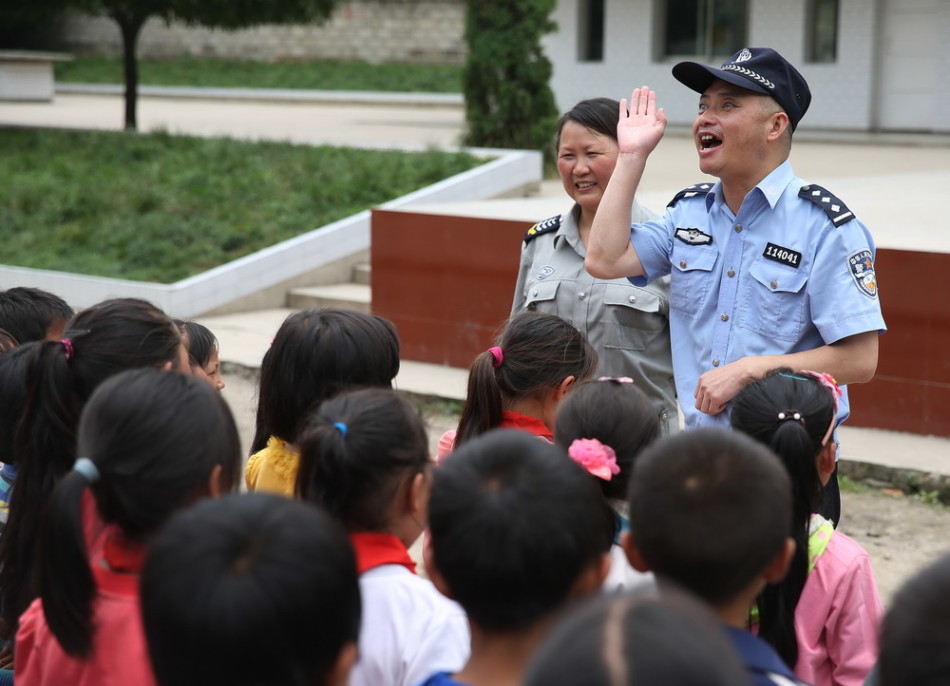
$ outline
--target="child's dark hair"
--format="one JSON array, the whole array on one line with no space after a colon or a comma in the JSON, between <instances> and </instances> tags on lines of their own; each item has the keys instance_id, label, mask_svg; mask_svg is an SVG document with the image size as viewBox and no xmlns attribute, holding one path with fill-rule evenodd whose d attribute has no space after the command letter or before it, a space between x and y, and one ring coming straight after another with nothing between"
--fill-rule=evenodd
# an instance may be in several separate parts
<instances>
[{"instance_id":1,"label":"child's dark hair","mask_svg":"<svg viewBox=\"0 0 950 686\"><path fill-rule=\"evenodd\" d=\"M292 314L283 322L263 360L261 367L256 431L251 450L253 454L264 448L270 435L294 444L307 415L324 400L350 388L369 386L390 388L399 368L399 343L395 328L391 322L381 317L342 309L327 308L300 311Z\"/></svg>"},{"instance_id":2,"label":"child's dark hair","mask_svg":"<svg viewBox=\"0 0 950 686\"><path fill-rule=\"evenodd\" d=\"M782 551L790 532L791 512L791 489L788 476L777 458L766 447L739 433L716 428L701 428L663 439L646 450L636 461L631 480L629 520L631 537L646 562L657 576L673 581L713 605L728 603L750 585Z\"/></svg>"},{"instance_id":3,"label":"child's dark hair","mask_svg":"<svg viewBox=\"0 0 950 686\"><path fill-rule=\"evenodd\" d=\"M211 357L218 349L218 342L215 336L207 327L193 320L182 321L174 320L182 333L188 353L190 366L204 368L209 364Z\"/></svg>"},{"instance_id":4,"label":"child's dark hair","mask_svg":"<svg viewBox=\"0 0 950 686\"><path fill-rule=\"evenodd\" d=\"M341 526L315 507L280 496L254 493L204 501L175 515L151 544L141 580L141 603L149 653L157 681L164 686L202 686L215 683L250 686L266 683L276 686L311 686L323 684L346 644L358 641L361 604L354 553ZM235 657L253 655L258 668Z\"/></svg>"},{"instance_id":5,"label":"child's dark hair","mask_svg":"<svg viewBox=\"0 0 950 686\"><path fill-rule=\"evenodd\" d=\"M428 444L424 421L417 408L407 399L389 389L363 389L344 393L324 402L312 418L299 441L300 461L295 492L304 500L320 505L352 531L381 531L388 525L389 506L402 482L424 470L429 463Z\"/></svg>"},{"instance_id":6,"label":"child's dark hair","mask_svg":"<svg viewBox=\"0 0 950 686\"><path fill-rule=\"evenodd\" d=\"M600 97L602 98L586 99L579 102L561 116L557 126L557 136L555 144L555 150L559 146L560 136L565 124L569 122L577 123L595 133L607 136L613 140L617 141L617 126L619 119L619 102L613 99Z\"/></svg>"},{"instance_id":7,"label":"child's dark hair","mask_svg":"<svg viewBox=\"0 0 950 686\"><path fill-rule=\"evenodd\" d=\"M824 386L812 375L783 368L776 370L743 388L733 401L731 417L732 427L769 447L781 460L791 479L793 514L791 536L796 540L796 550L787 575L781 582L767 586L758 600L759 616L758 635L775 647L787 665L797 664L798 646L794 623L794 614L808 575L808 533L812 514L818 510L821 500L822 487L816 461L823 446L822 442L835 416L835 399L832 390Z\"/></svg>"},{"instance_id":8,"label":"child's dark hair","mask_svg":"<svg viewBox=\"0 0 950 686\"><path fill-rule=\"evenodd\" d=\"M555 442L569 452L573 441L580 439L595 439L614 451L620 472L608 480L595 479L606 498L626 500L630 475L635 458L661 435L661 429L655 409L647 396L633 384L611 379L586 382L576 386L559 407L554 435Z\"/></svg>"},{"instance_id":9,"label":"child's dark hair","mask_svg":"<svg viewBox=\"0 0 950 686\"><path fill-rule=\"evenodd\" d=\"M18 465L18 474L10 501L9 518L0 541L0 604L3 614L0 636L10 639L15 631L18 618L37 594L33 570L33 542L39 528L39 517L49 495L60 478L70 470L76 458L76 429L83 406L100 382L125 369L140 367L161 367L170 361L177 369L181 338L171 319L150 303L136 299L116 299L105 301L80 312L68 324L62 341L40 341L33 346L27 362L27 396L15 441L15 454Z\"/></svg>"},{"instance_id":10,"label":"child's dark hair","mask_svg":"<svg viewBox=\"0 0 950 686\"><path fill-rule=\"evenodd\" d=\"M590 477L559 448L525 432L499 428L466 443L436 469L429 504L432 561L473 624L488 632L519 631L530 627L562 607L583 571L609 550L612 543L613 517Z\"/></svg>"},{"instance_id":11,"label":"child's dark hair","mask_svg":"<svg viewBox=\"0 0 950 686\"><path fill-rule=\"evenodd\" d=\"M40 540L39 589L48 626L65 652L75 657L88 657L93 639L92 604L96 588L84 537L81 502L86 486L91 486L102 521L115 525L127 540L144 544L175 511L208 494L213 471L220 467L219 488L225 492L237 489L241 460L240 447L234 420L225 402L205 383L194 377L151 369L137 369L117 374L97 387L82 413L77 443L79 453L96 467L97 478L74 469L61 478L52 495Z\"/></svg>"},{"instance_id":12,"label":"child's dark hair","mask_svg":"<svg viewBox=\"0 0 950 686\"><path fill-rule=\"evenodd\" d=\"M943 686L950 682L950 555L944 555L908 580L895 595L883 622L879 663L879 686Z\"/></svg>"},{"instance_id":13,"label":"child's dark hair","mask_svg":"<svg viewBox=\"0 0 950 686\"><path fill-rule=\"evenodd\" d=\"M592 599L558 625L544 642L527 670L523 686L631 686L669 684L680 686L731 686L747 683L747 675L712 612L692 597L666 589L661 599L645 593L608 594Z\"/></svg>"},{"instance_id":14,"label":"child's dark hair","mask_svg":"<svg viewBox=\"0 0 950 686\"><path fill-rule=\"evenodd\" d=\"M7 464L16 464L15 441L16 432L27 396L26 379L26 370L31 350L38 343L29 342L0 356L0 462Z\"/></svg>"},{"instance_id":15,"label":"child's dark hair","mask_svg":"<svg viewBox=\"0 0 950 686\"><path fill-rule=\"evenodd\" d=\"M592 376L598 364L598 356L582 333L565 320L555 315L527 311L516 314L508 320L494 347L478 355L470 367L466 400L462 410L454 445L459 446L468 440L500 425L505 402L525 398L554 389L569 376L574 376L576 381L584 381Z\"/></svg>"},{"instance_id":16,"label":"child's dark hair","mask_svg":"<svg viewBox=\"0 0 950 686\"><path fill-rule=\"evenodd\" d=\"M52 293L40 289L27 287L15 287L5 290L0 290L0 328L4 329L20 344L44 339L51 326L58 321L64 322L73 316L74 311L63 299Z\"/></svg>"}]
</instances>

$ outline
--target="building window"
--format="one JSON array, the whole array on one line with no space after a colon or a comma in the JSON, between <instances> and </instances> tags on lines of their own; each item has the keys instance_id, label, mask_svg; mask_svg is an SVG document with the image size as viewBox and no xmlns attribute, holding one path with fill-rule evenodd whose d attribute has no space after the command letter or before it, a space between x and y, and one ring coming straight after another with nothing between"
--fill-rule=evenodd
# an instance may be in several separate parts
<instances>
[{"instance_id":1,"label":"building window","mask_svg":"<svg viewBox=\"0 0 950 686\"><path fill-rule=\"evenodd\" d=\"M729 56L746 46L748 0L668 0L661 3L664 26L663 57L693 57L709 62Z\"/></svg>"},{"instance_id":2,"label":"building window","mask_svg":"<svg viewBox=\"0 0 950 686\"><path fill-rule=\"evenodd\" d=\"M605 10L605 0L580 0L578 4L578 60L584 62L603 62L604 36Z\"/></svg>"},{"instance_id":3,"label":"building window","mask_svg":"<svg viewBox=\"0 0 950 686\"><path fill-rule=\"evenodd\" d=\"M839 13L839 0L809 0L807 4L806 27L806 58L808 62L827 63L836 62Z\"/></svg>"}]
</instances>

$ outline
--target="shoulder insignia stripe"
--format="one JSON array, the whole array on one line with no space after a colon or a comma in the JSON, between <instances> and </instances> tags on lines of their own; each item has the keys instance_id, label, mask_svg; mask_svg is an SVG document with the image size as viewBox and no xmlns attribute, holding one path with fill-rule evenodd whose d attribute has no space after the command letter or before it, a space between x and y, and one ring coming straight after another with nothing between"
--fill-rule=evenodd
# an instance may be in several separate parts
<instances>
[{"instance_id":1,"label":"shoulder insignia stripe","mask_svg":"<svg viewBox=\"0 0 950 686\"><path fill-rule=\"evenodd\" d=\"M683 199L688 199L697 196L705 196L711 190L713 185L708 183L701 183L699 184L695 184L677 193L672 200L668 203L667 207L673 207L679 201Z\"/></svg>"},{"instance_id":2,"label":"shoulder insignia stripe","mask_svg":"<svg viewBox=\"0 0 950 686\"><path fill-rule=\"evenodd\" d=\"M525 245L540 235L559 230L562 216L558 215L544 220L531 227L526 233L524 237Z\"/></svg>"},{"instance_id":3,"label":"shoulder insignia stripe","mask_svg":"<svg viewBox=\"0 0 950 686\"><path fill-rule=\"evenodd\" d=\"M821 208L835 227L837 227L855 218L854 214L846 207L842 201L822 187L814 184L810 184L802 187L799 192L799 197L809 201Z\"/></svg>"}]
</instances>

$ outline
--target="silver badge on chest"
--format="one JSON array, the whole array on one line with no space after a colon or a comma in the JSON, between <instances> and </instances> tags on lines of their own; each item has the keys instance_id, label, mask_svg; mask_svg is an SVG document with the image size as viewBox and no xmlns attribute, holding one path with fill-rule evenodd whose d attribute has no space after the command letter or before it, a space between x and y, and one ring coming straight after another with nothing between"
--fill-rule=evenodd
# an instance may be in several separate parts
<instances>
[{"instance_id":1,"label":"silver badge on chest","mask_svg":"<svg viewBox=\"0 0 950 686\"><path fill-rule=\"evenodd\" d=\"M555 272L555 268L549 265L545 265L540 268L536 275L537 280L542 280L553 275Z\"/></svg>"}]
</instances>

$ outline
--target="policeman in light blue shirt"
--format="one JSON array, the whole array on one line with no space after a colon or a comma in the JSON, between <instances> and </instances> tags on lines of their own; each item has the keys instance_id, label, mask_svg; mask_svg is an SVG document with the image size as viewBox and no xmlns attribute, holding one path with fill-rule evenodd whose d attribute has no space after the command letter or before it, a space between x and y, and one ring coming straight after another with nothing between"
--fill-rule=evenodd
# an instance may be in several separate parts
<instances>
[{"instance_id":1,"label":"policeman in light blue shirt","mask_svg":"<svg viewBox=\"0 0 950 686\"><path fill-rule=\"evenodd\" d=\"M810 104L811 95L803 76L777 52L768 48L744 48L718 68L687 62L675 65L673 76L702 95L692 129L701 171L718 178L718 182L691 186L674 197L662 219L627 227L625 217L649 156L665 132L666 118L647 86L632 92L629 113L622 111L617 133L621 154L593 224L585 267L597 278L629 277L639 285L671 273L671 328L675 382L688 428L712 424L727 426L730 400L748 383L778 366L828 372L841 384L867 382L874 374L878 356L878 334L884 331L874 268L875 245L867 229L841 201L821 187L796 177L789 163L792 134ZM842 403L842 420L847 414L847 403Z\"/></svg>"}]
</instances>

